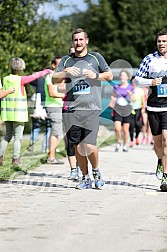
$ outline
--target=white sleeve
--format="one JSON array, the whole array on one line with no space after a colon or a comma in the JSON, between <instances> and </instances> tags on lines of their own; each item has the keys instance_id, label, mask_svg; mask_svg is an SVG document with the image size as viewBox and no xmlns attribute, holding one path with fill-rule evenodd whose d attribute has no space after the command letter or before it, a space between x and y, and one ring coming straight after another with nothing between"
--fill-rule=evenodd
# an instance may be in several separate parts
<instances>
[{"instance_id":1,"label":"white sleeve","mask_svg":"<svg viewBox=\"0 0 167 252\"><path fill-rule=\"evenodd\" d=\"M136 85L144 87L145 86L152 86L152 79L145 78L137 76L136 76L134 80L134 81Z\"/></svg>"}]
</instances>

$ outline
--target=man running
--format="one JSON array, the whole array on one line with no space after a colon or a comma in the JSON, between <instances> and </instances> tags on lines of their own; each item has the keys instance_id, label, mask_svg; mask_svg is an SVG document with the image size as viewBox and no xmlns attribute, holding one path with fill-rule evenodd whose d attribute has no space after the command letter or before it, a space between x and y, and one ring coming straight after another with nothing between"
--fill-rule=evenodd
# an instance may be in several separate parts
<instances>
[{"instance_id":1,"label":"man running","mask_svg":"<svg viewBox=\"0 0 167 252\"><path fill-rule=\"evenodd\" d=\"M141 63L139 68L136 74L135 80L136 84L141 85L149 85L149 94L147 104L148 117L154 141L154 149L158 159L156 174L159 179L162 179L161 185L160 187L162 191L167 191L167 30L160 30L157 35L157 51L146 56Z\"/></svg>"},{"instance_id":2,"label":"man running","mask_svg":"<svg viewBox=\"0 0 167 252\"><path fill-rule=\"evenodd\" d=\"M83 29L79 28L72 33L72 41L75 51L75 55L71 56L67 55L63 57L57 69L52 78L53 84L58 84L62 78L66 78L66 85L69 109L71 112L68 119L69 127L69 145L75 145L75 148L78 164L81 169L83 176L81 183L75 188L80 189L85 189L92 188L92 185L88 170L88 160L90 161L95 182L95 188L101 188L104 184L98 165L98 151L96 145L97 135L99 127L99 117L101 109L101 80L112 80L112 73L103 56L96 52L88 52L87 46L89 41L87 33Z\"/></svg>"}]
</instances>

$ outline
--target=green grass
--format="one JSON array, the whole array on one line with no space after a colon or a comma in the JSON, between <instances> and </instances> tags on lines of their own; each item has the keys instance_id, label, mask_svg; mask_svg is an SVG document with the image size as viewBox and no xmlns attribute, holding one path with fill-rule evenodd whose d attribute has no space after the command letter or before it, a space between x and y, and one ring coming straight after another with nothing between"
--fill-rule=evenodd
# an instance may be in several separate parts
<instances>
[{"instance_id":1,"label":"green grass","mask_svg":"<svg viewBox=\"0 0 167 252\"><path fill-rule=\"evenodd\" d=\"M21 162L19 166L13 166L12 163L13 142L9 143L5 155L3 162L3 166L0 167L0 181L4 181L7 180L12 179L19 174L25 174L29 171L27 170L33 169L41 164L46 163L47 155L47 153L43 154L41 151L42 141L40 140L34 145L33 152L26 151L29 144L29 140L24 140L22 141L21 150ZM60 151L59 153L56 153L56 158L60 159L66 156L64 145L64 141L61 141L58 146L58 147Z\"/></svg>"},{"instance_id":2,"label":"green grass","mask_svg":"<svg viewBox=\"0 0 167 252\"><path fill-rule=\"evenodd\" d=\"M21 150L21 162L19 167L15 167L11 165L12 158L13 146L13 142L9 143L4 159L3 164L4 165L0 167L0 181L4 181L15 178L15 177L21 173L22 174L26 174L31 168L31 170L36 168L37 167L41 164L46 163L47 156L47 152L46 154L42 154L41 152L42 140L40 140L34 145L34 149L33 152L26 151L29 144L29 140L24 140L22 141ZM110 137L102 137L98 138L97 144L98 148L100 148L111 145L115 142L115 136L113 135L108 136ZM64 141L63 140L59 143L58 148L61 151L56 153L56 158L60 159L66 156Z\"/></svg>"},{"instance_id":3,"label":"green grass","mask_svg":"<svg viewBox=\"0 0 167 252\"><path fill-rule=\"evenodd\" d=\"M112 135L110 136L104 140L103 139L99 139L98 142L98 148L102 148L103 147L113 145L111 144L116 143L116 140L115 135Z\"/></svg>"}]
</instances>

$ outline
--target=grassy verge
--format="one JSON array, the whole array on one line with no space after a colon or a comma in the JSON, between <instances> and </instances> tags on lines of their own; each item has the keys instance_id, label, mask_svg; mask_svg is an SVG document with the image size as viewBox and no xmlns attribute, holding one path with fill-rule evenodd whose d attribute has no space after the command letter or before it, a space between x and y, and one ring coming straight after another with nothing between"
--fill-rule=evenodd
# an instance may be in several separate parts
<instances>
[{"instance_id":1,"label":"grassy verge","mask_svg":"<svg viewBox=\"0 0 167 252\"><path fill-rule=\"evenodd\" d=\"M11 162L12 160L13 142L9 143L4 159L3 164L4 165L0 167L0 181L5 181L13 178L16 176L20 173L25 174L31 169L31 170L46 162L47 157L47 153L45 154L41 153L42 140L40 140L35 144L32 152L27 151L28 143L29 145L29 140L24 140L22 141L21 152L21 163L19 167L13 166L12 166ZM100 148L111 145L115 142L115 137L112 133L107 135L101 135L98 139L97 144L98 148ZM59 152L56 153L56 158L60 159L66 156L64 141L62 140L59 144L58 146Z\"/></svg>"},{"instance_id":2,"label":"grassy verge","mask_svg":"<svg viewBox=\"0 0 167 252\"><path fill-rule=\"evenodd\" d=\"M105 138L105 142L103 139L99 139L98 143L98 147L100 148L112 145L114 143L116 143L116 139L114 135L109 136L106 140Z\"/></svg>"},{"instance_id":3,"label":"grassy verge","mask_svg":"<svg viewBox=\"0 0 167 252\"><path fill-rule=\"evenodd\" d=\"M11 179L18 175L19 173L26 174L28 170L33 169L43 163L46 163L47 155L47 153L41 153L42 140L40 140L34 145L33 150L34 151L27 151L28 143L29 145L29 140L24 140L22 141L21 152L21 162L19 166L20 167L11 165L12 160L13 144L13 142L9 143L7 150L4 157L3 166L0 167L0 181L4 181L10 179ZM56 158L60 159L66 156L64 145L64 141L61 141L58 146L59 150L59 153L56 153Z\"/></svg>"}]
</instances>

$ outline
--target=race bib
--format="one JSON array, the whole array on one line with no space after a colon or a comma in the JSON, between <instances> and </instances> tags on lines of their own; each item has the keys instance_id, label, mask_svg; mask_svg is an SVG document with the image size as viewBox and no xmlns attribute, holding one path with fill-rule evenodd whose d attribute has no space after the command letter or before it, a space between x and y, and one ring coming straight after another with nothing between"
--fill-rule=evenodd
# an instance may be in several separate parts
<instances>
[{"instance_id":1,"label":"race bib","mask_svg":"<svg viewBox=\"0 0 167 252\"><path fill-rule=\"evenodd\" d=\"M88 83L84 80L73 80L72 84L73 86L73 94L75 95L86 94L90 94L90 87Z\"/></svg>"},{"instance_id":2,"label":"race bib","mask_svg":"<svg viewBox=\"0 0 167 252\"><path fill-rule=\"evenodd\" d=\"M157 96L160 97L167 97L167 84L161 84L157 86Z\"/></svg>"}]
</instances>

